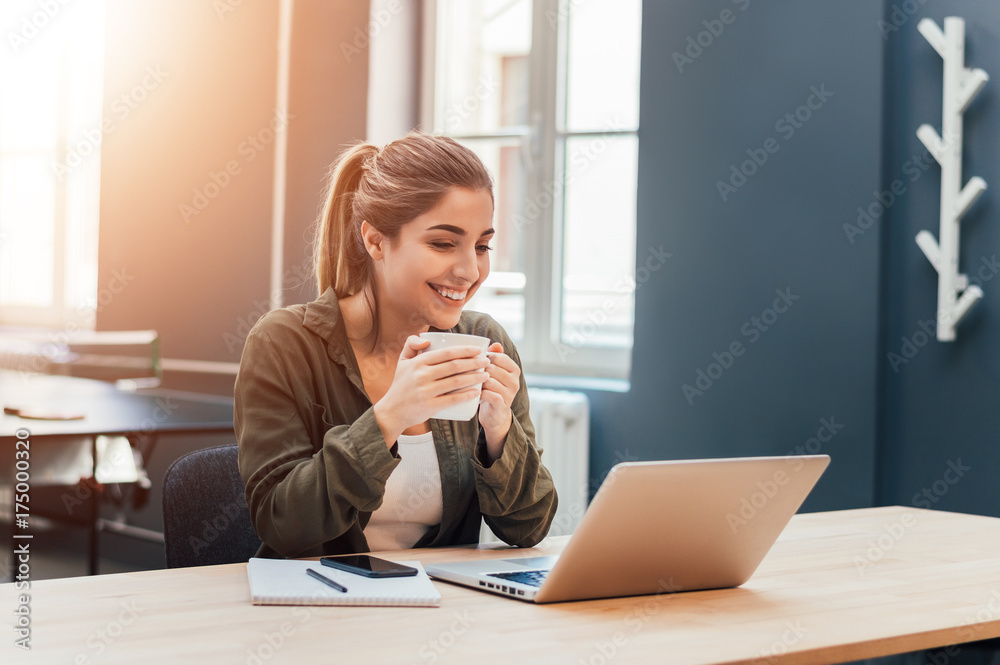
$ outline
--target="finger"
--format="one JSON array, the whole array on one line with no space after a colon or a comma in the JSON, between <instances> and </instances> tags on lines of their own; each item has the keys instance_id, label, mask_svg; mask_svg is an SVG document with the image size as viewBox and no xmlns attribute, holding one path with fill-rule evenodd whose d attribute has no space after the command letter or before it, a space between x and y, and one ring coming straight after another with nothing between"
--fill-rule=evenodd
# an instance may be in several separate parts
<instances>
[{"instance_id":1,"label":"finger","mask_svg":"<svg viewBox=\"0 0 1000 665\"><path fill-rule=\"evenodd\" d=\"M499 355L490 359L491 363L487 369L495 376L499 377L505 375L511 377L512 382L516 383L521 374L521 370L515 362L507 356L503 355Z\"/></svg>"},{"instance_id":2,"label":"finger","mask_svg":"<svg viewBox=\"0 0 1000 665\"><path fill-rule=\"evenodd\" d=\"M489 360L483 355L470 358L461 358L430 365L425 368L424 373L427 380L434 381L455 375L482 371L489 367Z\"/></svg>"},{"instance_id":3,"label":"finger","mask_svg":"<svg viewBox=\"0 0 1000 665\"><path fill-rule=\"evenodd\" d=\"M482 391L480 385L474 387L456 392L451 392L437 396L434 400L434 405L435 411L464 402L474 399L481 398Z\"/></svg>"},{"instance_id":4,"label":"finger","mask_svg":"<svg viewBox=\"0 0 1000 665\"><path fill-rule=\"evenodd\" d=\"M512 398L513 394L511 387L496 379L491 377L483 385L483 390L499 394L506 400L508 398Z\"/></svg>"},{"instance_id":5,"label":"finger","mask_svg":"<svg viewBox=\"0 0 1000 665\"><path fill-rule=\"evenodd\" d=\"M508 406L502 395L494 391L484 389L481 394L480 399L481 405L486 404L490 407L495 409L502 410Z\"/></svg>"},{"instance_id":6,"label":"finger","mask_svg":"<svg viewBox=\"0 0 1000 665\"><path fill-rule=\"evenodd\" d=\"M507 371L513 373L519 373L520 370L517 364L507 355L501 352L488 351L487 356L492 364L503 368Z\"/></svg>"},{"instance_id":7,"label":"finger","mask_svg":"<svg viewBox=\"0 0 1000 665\"><path fill-rule=\"evenodd\" d=\"M420 338L419 336L414 335L410 335L406 340L402 351L400 355L400 359L411 359L419 355L420 351L429 346L430 340Z\"/></svg>"},{"instance_id":8,"label":"finger","mask_svg":"<svg viewBox=\"0 0 1000 665\"><path fill-rule=\"evenodd\" d=\"M495 364L491 364L486 368L486 372L494 379L504 385L513 386L516 382L516 380L509 371Z\"/></svg>"},{"instance_id":9,"label":"finger","mask_svg":"<svg viewBox=\"0 0 1000 665\"><path fill-rule=\"evenodd\" d=\"M422 355L426 364L431 365L443 363L453 360L464 358L472 358L487 355L477 347L473 346L458 346L448 348L425 351Z\"/></svg>"},{"instance_id":10,"label":"finger","mask_svg":"<svg viewBox=\"0 0 1000 665\"><path fill-rule=\"evenodd\" d=\"M498 342L491 343L486 351L498 353L502 353L503 349L502 345Z\"/></svg>"},{"instance_id":11,"label":"finger","mask_svg":"<svg viewBox=\"0 0 1000 665\"><path fill-rule=\"evenodd\" d=\"M481 387L490 377L484 372L475 371L454 375L439 380L436 387L445 393L472 388L481 389Z\"/></svg>"},{"instance_id":12,"label":"finger","mask_svg":"<svg viewBox=\"0 0 1000 665\"><path fill-rule=\"evenodd\" d=\"M426 393L433 398L437 398L447 394L472 388L480 390L484 381L488 380L488 375L484 372L474 371L461 374L456 374L440 378L429 382L425 387Z\"/></svg>"}]
</instances>

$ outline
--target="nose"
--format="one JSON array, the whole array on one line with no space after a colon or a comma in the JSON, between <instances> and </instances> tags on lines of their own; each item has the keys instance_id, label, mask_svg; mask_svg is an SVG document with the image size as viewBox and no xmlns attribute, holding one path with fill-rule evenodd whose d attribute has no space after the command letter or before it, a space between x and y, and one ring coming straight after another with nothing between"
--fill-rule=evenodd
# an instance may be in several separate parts
<instances>
[{"instance_id":1,"label":"nose","mask_svg":"<svg viewBox=\"0 0 1000 665\"><path fill-rule=\"evenodd\" d=\"M478 259L477 253L474 246L469 251L465 251L460 253L452 270L452 272L456 279L466 282L470 285L476 282L479 278Z\"/></svg>"}]
</instances>

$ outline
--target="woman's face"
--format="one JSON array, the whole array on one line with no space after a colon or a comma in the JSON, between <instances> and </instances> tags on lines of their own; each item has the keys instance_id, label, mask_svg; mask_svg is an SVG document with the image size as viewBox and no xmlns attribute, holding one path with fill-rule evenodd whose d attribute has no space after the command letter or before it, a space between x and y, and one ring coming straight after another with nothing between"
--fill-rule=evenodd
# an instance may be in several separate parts
<instances>
[{"instance_id":1,"label":"woman's face","mask_svg":"<svg viewBox=\"0 0 1000 665\"><path fill-rule=\"evenodd\" d=\"M492 226L493 206L489 191L452 187L434 208L403 226L398 237L393 241L383 244L384 252L381 268L385 289L379 308L390 305L393 311L407 316L410 323L448 329L457 324L463 307L470 300L490 272L490 242L495 234Z\"/></svg>"}]
</instances>

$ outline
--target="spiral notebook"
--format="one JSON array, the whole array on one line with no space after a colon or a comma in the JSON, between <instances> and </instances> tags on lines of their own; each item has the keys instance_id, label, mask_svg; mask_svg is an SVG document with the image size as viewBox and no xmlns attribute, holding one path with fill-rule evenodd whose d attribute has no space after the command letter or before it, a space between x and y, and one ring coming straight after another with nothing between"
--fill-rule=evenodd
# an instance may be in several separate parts
<instances>
[{"instance_id":1,"label":"spiral notebook","mask_svg":"<svg viewBox=\"0 0 1000 665\"><path fill-rule=\"evenodd\" d=\"M440 605L441 596L419 561L407 561L399 562L418 569L417 576L372 579L324 566L318 561L270 559L253 557L249 561L247 567L252 603L256 605L338 605L361 606L418 606L435 607ZM346 593L332 589L305 573L311 568L349 589Z\"/></svg>"}]
</instances>

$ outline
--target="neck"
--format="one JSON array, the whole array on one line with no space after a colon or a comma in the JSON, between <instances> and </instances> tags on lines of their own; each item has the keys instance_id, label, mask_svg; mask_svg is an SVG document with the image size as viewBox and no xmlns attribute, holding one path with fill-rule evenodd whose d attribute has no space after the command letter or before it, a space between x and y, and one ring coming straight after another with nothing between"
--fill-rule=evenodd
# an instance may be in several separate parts
<instances>
[{"instance_id":1,"label":"neck","mask_svg":"<svg viewBox=\"0 0 1000 665\"><path fill-rule=\"evenodd\" d=\"M396 311L389 306L388 299L380 293L378 300L378 317L379 321L378 340L375 349L371 350L371 338L373 334L373 316L368 304L370 300L366 295L366 291L363 290L340 301L341 309L349 339L353 342L359 342L366 356L398 358L406 340L411 335L418 335L429 330L430 326L414 313Z\"/></svg>"}]
</instances>

